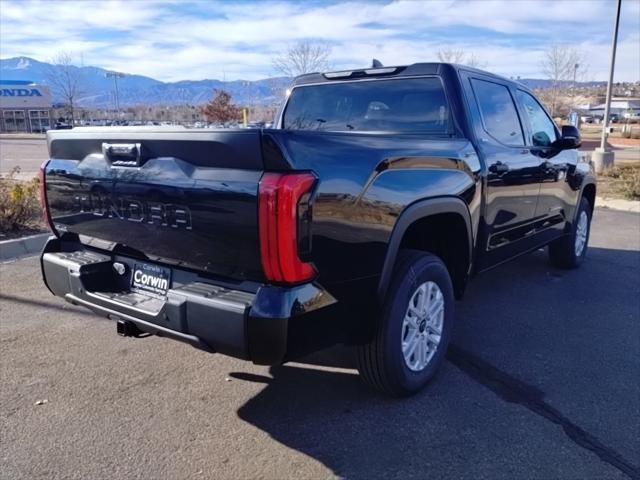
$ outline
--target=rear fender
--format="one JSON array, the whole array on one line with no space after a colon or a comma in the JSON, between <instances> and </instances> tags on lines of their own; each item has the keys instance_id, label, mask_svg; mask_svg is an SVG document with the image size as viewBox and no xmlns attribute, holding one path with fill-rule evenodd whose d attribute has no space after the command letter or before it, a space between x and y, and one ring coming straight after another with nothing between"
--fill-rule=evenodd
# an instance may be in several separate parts
<instances>
[{"instance_id":1,"label":"rear fender","mask_svg":"<svg viewBox=\"0 0 640 480\"><path fill-rule=\"evenodd\" d=\"M467 206L464 201L456 197L441 197L430 199L422 200L412 204L403 211L394 226L388 246L378 287L378 298L383 299L387 292L400 246L403 238L408 228L415 222L421 219L434 215L446 213L454 213L459 215L464 220L466 227L468 251L468 259L472 259L473 238L471 217ZM470 260L468 273L472 265Z\"/></svg>"}]
</instances>

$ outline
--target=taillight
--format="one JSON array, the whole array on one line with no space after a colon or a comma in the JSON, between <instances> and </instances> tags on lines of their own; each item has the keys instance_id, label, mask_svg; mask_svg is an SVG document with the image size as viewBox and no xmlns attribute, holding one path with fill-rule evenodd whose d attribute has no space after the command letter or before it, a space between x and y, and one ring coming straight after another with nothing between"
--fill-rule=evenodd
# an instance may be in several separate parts
<instances>
[{"instance_id":1,"label":"taillight","mask_svg":"<svg viewBox=\"0 0 640 480\"><path fill-rule=\"evenodd\" d=\"M315 182L315 177L310 173L296 173L286 174L268 173L263 175L259 187L259 228L261 257L263 269L267 279L274 282L297 283L311 279L315 274L315 270L311 264L302 261L299 256L298 249L299 202L304 195L310 192Z\"/></svg>"},{"instance_id":2,"label":"taillight","mask_svg":"<svg viewBox=\"0 0 640 480\"><path fill-rule=\"evenodd\" d=\"M39 194L43 217L44 222L54 234L56 233L51 219L48 207L46 194L45 171L49 160L45 160L41 165L39 172Z\"/></svg>"}]
</instances>

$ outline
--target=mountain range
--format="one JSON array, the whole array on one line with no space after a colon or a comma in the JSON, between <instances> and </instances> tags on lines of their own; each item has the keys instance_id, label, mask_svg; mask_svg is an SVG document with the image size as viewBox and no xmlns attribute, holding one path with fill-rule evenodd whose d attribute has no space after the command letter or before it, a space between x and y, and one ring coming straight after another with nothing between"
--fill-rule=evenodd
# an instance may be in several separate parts
<instances>
[{"instance_id":1,"label":"mountain range","mask_svg":"<svg viewBox=\"0 0 640 480\"><path fill-rule=\"evenodd\" d=\"M227 81L208 79L195 81L189 80L174 82L163 82L143 75L127 74L118 80L118 97L121 106L146 105L174 105L178 104L199 105L211 99L214 89L224 89L230 93L235 103L242 104L272 104L282 97L276 94L283 91L291 83L288 77L277 77L254 81L237 80ZM81 93L78 104L85 107L105 108L114 106L114 79L106 76L108 70L98 67L87 66L83 67L72 67L80 77ZM27 57L0 59L0 81L28 80L38 84L46 84L51 70L59 67ZM62 101L53 90L54 103Z\"/></svg>"},{"instance_id":2,"label":"mountain range","mask_svg":"<svg viewBox=\"0 0 640 480\"><path fill-rule=\"evenodd\" d=\"M287 88L291 81L289 77L276 77L253 81L240 80L224 81L214 79L194 80L186 80L175 82L164 82L145 76L133 74L127 74L118 80L119 102L121 106L146 105L200 105L212 98L214 89L223 89L230 93L235 103L244 104L270 105L279 101L282 91ZM77 104L85 107L106 108L114 108L114 80L106 76L108 70L92 66L74 67L80 77L82 93ZM47 84L47 78L51 69L61 68L51 64L26 57L14 57L0 60L0 81L27 80L40 84ZM543 79L518 79L530 88L544 88L550 86L550 81ZM53 90L54 104L62 101ZM605 82L590 82L582 85L590 85L601 84Z\"/></svg>"}]
</instances>

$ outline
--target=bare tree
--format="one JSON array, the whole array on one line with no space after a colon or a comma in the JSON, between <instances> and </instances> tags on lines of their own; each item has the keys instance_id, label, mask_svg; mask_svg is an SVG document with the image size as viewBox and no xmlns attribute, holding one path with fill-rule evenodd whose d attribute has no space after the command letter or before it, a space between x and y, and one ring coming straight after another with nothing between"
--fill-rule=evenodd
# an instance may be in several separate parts
<instances>
[{"instance_id":1,"label":"bare tree","mask_svg":"<svg viewBox=\"0 0 640 480\"><path fill-rule=\"evenodd\" d=\"M465 53L463 49L446 48L438 51L437 54L439 61L445 63L462 63L465 56Z\"/></svg>"},{"instance_id":2,"label":"bare tree","mask_svg":"<svg viewBox=\"0 0 640 480\"><path fill-rule=\"evenodd\" d=\"M290 45L285 52L275 57L272 61L274 68L283 75L290 77L294 77L302 74L328 70L330 68L329 57L332 50L327 44L307 41L301 41L294 45Z\"/></svg>"},{"instance_id":3,"label":"bare tree","mask_svg":"<svg viewBox=\"0 0 640 480\"><path fill-rule=\"evenodd\" d=\"M488 64L488 62L486 62L478 58L475 54L471 53L463 63L468 66L481 69L487 68Z\"/></svg>"},{"instance_id":4,"label":"bare tree","mask_svg":"<svg viewBox=\"0 0 640 480\"><path fill-rule=\"evenodd\" d=\"M587 70L583 60L584 56L581 52L571 47L560 45L551 45L546 50L540 63L540 67L545 76L551 81L551 86L548 97L548 105L552 116L556 116L559 92L563 85L576 80L579 65L581 78L585 74Z\"/></svg>"},{"instance_id":5,"label":"bare tree","mask_svg":"<svg viewBox=\"0 0 640 480\"><path fill-rule=\"evenodd\" d=\"M83 93L82 88L82 71L72 63L72 55L68 52L58 52L51 61L51 65L46 74L46 79L52 90L55 95L63 100L71 119L71 124L74 124L76 107L79 96Z\"/></svg>"},{"instance_id":6,"label":"bare tree","mask_svg":"<svg viewBox=\"0 0 640 480\"><path fill-rule=\"evenodd\" d=\"M487 68L487 63L481 60L472 52L468 56L463 48L445 48L437 52L438 59L442 62L447 63L456 63L465 65L476 68Z\"/></svg>"}]
</instances>

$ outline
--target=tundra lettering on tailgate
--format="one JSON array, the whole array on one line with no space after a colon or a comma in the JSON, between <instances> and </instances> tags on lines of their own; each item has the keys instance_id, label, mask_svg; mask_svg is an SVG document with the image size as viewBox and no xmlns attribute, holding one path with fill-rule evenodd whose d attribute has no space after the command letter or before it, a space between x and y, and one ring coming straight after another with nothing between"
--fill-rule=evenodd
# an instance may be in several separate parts
<instances>
[{"instance_id":1,"label":"tundra lettering on tailgate","mask_svg":"<svg viewBox=\"0 0 640 480\"><path fill-rule=\"evenodd\" d=\"M144 223L153 224L164 227L181 228L192 230L192 220L191 213L188 207L183 205L154 202L148 202L132 199L122 199L118 202L110 197L100 195L90 194L88 195L75 195L74 200L74 210L79 213L85 213L90 212L97 216L129 221L137 223Z\"/></svg>"}]
</instances>

